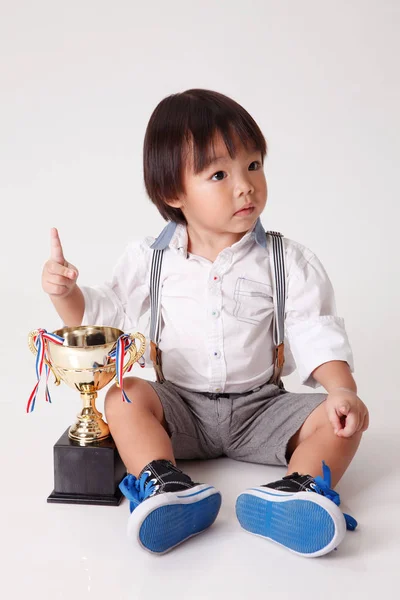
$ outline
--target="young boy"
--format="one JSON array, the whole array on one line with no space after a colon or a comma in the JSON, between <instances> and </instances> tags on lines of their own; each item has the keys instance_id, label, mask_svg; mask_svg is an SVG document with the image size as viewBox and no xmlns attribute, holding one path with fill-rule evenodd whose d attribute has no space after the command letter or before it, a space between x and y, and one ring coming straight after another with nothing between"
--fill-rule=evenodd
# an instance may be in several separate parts
<instances>
[{"instance_id":1,"label":"young boy","mask_svg":"<svg viewBox=\"0 0 400 600\"><path fill-rule=\"evenodd\" d=\"M111 282L95 288L77 287L78 270L65 260L57 230L52 230L52 256L43 269L42 284L66 326L96 324L143 332L149 340L158 381L150 382L133 376L124 379L124 388L132 404L122 403L120 390L114 386L106 394L105 411L112 435L129 473L119 485L130 502L128 533L150 552L163 553L210 526L216 518L221 504L221 494L211 485L197 483L176 467L175 459L206 459L225 455L237 460L289 466L284 479L244 491L237 499L236 514L243 529L272 540L303 556L319 556L334 549L357 523L339 510L339 496L333 489L349 465L368 426L368 410L357 394L351 351L342 319L336 316L334 293L326 272L316 256L304 246L275 234L267 236L259 218L267 201L267 185L263 166L268 147L259 127L243 107L222 94L201 88L172 95L161 101L150 118L144 141L144 179L148 195L168 223L157 239L147 238L130 244L116 266ZM315 389L320 383L328 393L291 393L286 391L279 376L291 373L297 365L302 383ZM283 309L285 346L278 332L277 292L279 272L284 304ZM144 358L150 367L149 348Z\"/></svg>"}]
</instances>

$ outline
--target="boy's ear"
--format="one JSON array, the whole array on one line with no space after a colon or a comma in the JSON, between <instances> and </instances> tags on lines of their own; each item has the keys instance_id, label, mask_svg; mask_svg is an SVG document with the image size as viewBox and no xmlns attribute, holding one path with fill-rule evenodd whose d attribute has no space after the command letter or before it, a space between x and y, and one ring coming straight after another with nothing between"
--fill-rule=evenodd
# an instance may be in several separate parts
<instances>
[{"instance_id":1,"label":"boy's ear","mask_svg":"<svg viewBox=\"0 0 400 600\"><path fill-rule=\"evenodd\" d=\"M184 204L183 200L179 199L167 199L169 200L165 200L165 203L170 206L174 208L181 208L185 205Z\"/></svg>"}]
</instances>

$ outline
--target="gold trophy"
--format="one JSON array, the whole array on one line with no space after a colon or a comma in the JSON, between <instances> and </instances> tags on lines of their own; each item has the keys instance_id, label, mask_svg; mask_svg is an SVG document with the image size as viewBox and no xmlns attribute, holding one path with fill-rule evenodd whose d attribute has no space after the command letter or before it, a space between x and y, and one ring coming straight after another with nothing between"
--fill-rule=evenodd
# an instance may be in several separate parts
<instances>
[{"instance_id":1,"label":"gold trophy","mask_svg":"<svg viewBox=\"0 0 400 600\"><path fill-rule=\"evenodd\" d=\"M143 356L145 349L145 337L139 333L127 335L117 328L96 326L81 326L79 327L66 327L49 334L43 330L32 331L29 335L28 344L32 352L37 355L37 364L42 361L54 375L56 385L63 381L71 388L79 391L83 404L83 409L77 416L77 421L66 430L54 447L54 472L55 486L52 494L48 498L48 502L99 504L120 504L121 495L118 485L126 471L109 431L109 427L95 405L98 392L114 379L121 388L121 395L129 402L122 388L122 376ZM135 339L140 341L140 349L136 348ZM37 367L38 379L41 371Z\"/></svg>"}]
</instances>

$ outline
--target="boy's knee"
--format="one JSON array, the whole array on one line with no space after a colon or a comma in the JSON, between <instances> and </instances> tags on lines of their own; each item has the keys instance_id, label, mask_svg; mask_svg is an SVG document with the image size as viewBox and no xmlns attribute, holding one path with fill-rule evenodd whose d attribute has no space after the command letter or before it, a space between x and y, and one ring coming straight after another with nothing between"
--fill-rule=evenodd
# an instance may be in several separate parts
<instances>
[{"instance_id":1,"label":"boy's knee","mask_svg":"<svg viewBox=\"0 0 400 600\"><path fill-rule=\"evenodd\" d=\"M325 427L331 426L329 421L328 414L326 408L326 400L324 400L310 413L304 422L299 432L303 438L308 437L313 434L318 430Z\"/></svg>"},{"instance_id":2,"label":"boy's knee","mask_svg":"<svg viewBox=\"0 0 400 600\"><path fill-rule=\"evenodd\" d=\"M318 430L324 427L331 427L325 406L326 406L326 399L316 407L308 416L301 426L288 442L288 450L291 454L299 444L312 435Z\"/></svg>"},{"instance_id":3,"label":"boy's knee","mask_svg":"<svg viewBox=\"0 0 400 600\"><path fill-rule=\"evenodd\" d=\"M106 394L104 407L107 420L111 419L116 415L120 415L122 411L126 411L128 407L134 410L139 409L151 411L161 421L163 417L163 412L161 403L156 393L146 380L141 379L137 377L128 377L123 380L124 386L124 390L132 404L123 403L121 389L115 384L110 387Z\"/></svg>"}]
</instances>

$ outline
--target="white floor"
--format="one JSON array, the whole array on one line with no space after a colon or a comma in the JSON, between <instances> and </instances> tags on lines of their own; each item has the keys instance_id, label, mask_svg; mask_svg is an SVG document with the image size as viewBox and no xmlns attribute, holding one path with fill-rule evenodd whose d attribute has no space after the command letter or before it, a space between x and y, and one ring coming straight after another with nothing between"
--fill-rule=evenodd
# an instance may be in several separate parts
<instances>
[{"instance_id":1,"label":"white floor","mask_svg":"<svg viewBox=\"0 0 400 600\"><path fill-rule=\"evenodd\" d=\"M349 532L337 551L318 559L301 558L272 543L244 532L236 520L234 512L235 498L244 488L273 480L284 474L284 469L236 462L226 458L211 461L180 463L194 480L212 483L221 490L224 502L214 527L163 556L154 556L129 543L125 531L129 510L125 500L117 507L82 506L48 504L45 500L53 488L52 446L72 420L80 404L67 401L73 392L61 387L53 392L53 405L46 405L41 394L33 414L24 414L25 401L1 404L2 418L1 453L2 459L0 597L8 600L32 598L55 599L87 598L123 600L127 599L166 598L212 599L217 598L300 598L321 597L327 600L341 598L376 598L385 590L388 598L395 598L400 569L400 495L398 423L399 409L386 420L383 411L379 412L349 470L338 486L344 508L358 519L360 527L354 532Z\"/></svg>"}]
</instances>

